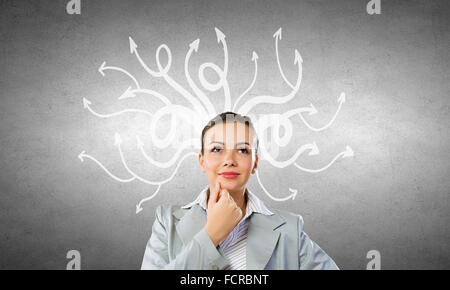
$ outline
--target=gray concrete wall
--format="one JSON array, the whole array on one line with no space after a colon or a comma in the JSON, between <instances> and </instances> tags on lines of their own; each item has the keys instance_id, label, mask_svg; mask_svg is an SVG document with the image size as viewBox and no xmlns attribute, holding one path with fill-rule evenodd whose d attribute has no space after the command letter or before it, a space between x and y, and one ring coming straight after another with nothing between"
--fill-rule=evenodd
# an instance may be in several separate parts
<instances>
[{"instance_id":1,"label":"gray concrete wall","mask_svg":"<svg viewBox=\"0 0 450 290\"><path fill-rule=\"evenodd\" d=\"M138 45L140 54L150 67L156 68L154 52L161 43L167 44L172 53L171 76L187 88L183 68L185 55L192 41L201 38L200 47L191 62L193 72L203 62L210 61L222 66L223 52L216 39L215 26L225 33L230 56L229 81L233 99L248 87L253 77L252 50L258 52L258 79L248 97L264 94L283 95L290 91L277 70L273 35L281 26L280 58L287 80L295 81L294 49L298 49L304 59L301 89L293 100L286 104L254 107L254 114L282 113L292 108L314 104L319 113L306 117L311 126L320 127L329 122L336 111L339 93L346 92L346 100L332 125L322 132L311 132L299 118L292 118L294 133L292 140L283 150L278 159L288 159L301 144L315 141L322 154L314 156L301 155L297 162L308 168L321 168L349 145L354 151L353 158L340 158L326 170L316 173L302 171L295 167L277 168L265 160L259 163L260 176L267 190L279 197L289 194L288 188L296 188L299 192L294 201L276 202L264 193L253 175L248 185L268 206L301 214L305 221L305 231L344 269L366 269L368 250L376 249L381 252L381 269L450 269L449 226L450 167L449 28L449 1L382 1L381 15L367 15L365 0L329 1L82 1L81 15L67 15L65 1L55 1L0 1L0 254L0 269L66 269L66 252L72 249L80 251L82 269L139 269L154 218L155 207L160 204L184 204L192 201L207 183L195 157L187 159L171 181L163 185L157 196L145 204L141 212L136 214L136 203L155 191L157 187L137 181L122 183L114 180L92 160L81 162L78 156L82 151L95 157L114 174L123 178L129 177L114 144L114 132L120 133L128 161L133 170L151 180L167 179L173 169L152 169L136 148L135 134L140 134L147 145L150 141L148 133L149 117L131 113L113 118L98 118L83 107L82 98L88 98L97 112L109 113L129 108L153 110L158 102L142 96L132 99L116 100L133 83L130 78L115 71L106 71L104 77L97 71L102 62L125 68L140 80L142 86L164 93L173 102L189 106L163 79L150 77L130 52L128 37L132 36ZM159 159L168 160L175 151L146 148ZM223 106L223 93L210 94L219 107Z\"/></svg>"}]
</instances>

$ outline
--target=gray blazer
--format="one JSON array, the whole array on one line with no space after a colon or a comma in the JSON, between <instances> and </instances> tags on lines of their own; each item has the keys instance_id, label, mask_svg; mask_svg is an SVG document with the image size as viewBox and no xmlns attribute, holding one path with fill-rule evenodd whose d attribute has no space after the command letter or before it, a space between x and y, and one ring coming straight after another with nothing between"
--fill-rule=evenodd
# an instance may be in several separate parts
<instances>
[{"instance_id":1,"label":"gray blazer","mask_svg":"<svg viewBox=\"0 0 450 290\"><path fill-rule=\"evenodd\" d=\"M215 270L224 268L228 263L220 247L216 248L204 228L206 221L206 212L198 203L184 209L179 206L158 206L151 236L146 246L141 269L156 269ZM303 231L303 221L302 216L283 211L270 209L276 214L268 216L256 212L251 214L249 222L246 253L246 264L248 270L296 269L339 269L334 261L315 243Z\"/></svg>"}]
</instances>

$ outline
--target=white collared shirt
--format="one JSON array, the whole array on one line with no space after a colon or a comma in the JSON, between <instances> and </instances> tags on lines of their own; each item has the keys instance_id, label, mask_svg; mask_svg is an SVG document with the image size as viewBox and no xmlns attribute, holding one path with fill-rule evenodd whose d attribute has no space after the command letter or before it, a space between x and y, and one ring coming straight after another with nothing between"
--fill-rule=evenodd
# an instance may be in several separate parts
<instances>
[{"instance_id":1,"label":"white collared shirt","mask_svg":"<svg viewBox=\"0 0 450 290\"><path fill-rule=\"evenodd\" d=\"M229 263L223 270L246 270L246 248L248 224L249 220L248 217L254 212L260 213L266 215L273 215L274 213L270 211L258 197L246 188L248 198L246 208L246 215L223 241L218 244L220 248L229 262ZM206 206L207 192L209 188L208 184L201 192L196 199L192 202L181 207L184 208L188 208L195 204L199 204L206 212Z\"/></svg>"}]
</instances>

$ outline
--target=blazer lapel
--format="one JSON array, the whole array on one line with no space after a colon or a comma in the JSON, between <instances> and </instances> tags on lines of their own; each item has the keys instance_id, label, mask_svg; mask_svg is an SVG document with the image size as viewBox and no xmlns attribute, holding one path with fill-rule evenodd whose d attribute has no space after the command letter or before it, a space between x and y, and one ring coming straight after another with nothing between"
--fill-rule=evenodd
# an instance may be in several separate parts
<instances>
[{"instance_id":1,"label":"blazer lapel","mask_svg":"<svg viewBox=\"0 0 450 290\"><path fill-rule=\"evenodd\" d=\"M265 215L260 213L254 212L250 217L248 229L246 255L247 270L263 270L267 264L277 244L280 234L276 229L284 224L285 220L277 214L269 215ZM176 224L176 230L183 244L186 245L192 240L193 236L201 230L206 224L207 218L205 210L200 205L196 204L188 209L179 209L174 212L174 216L180 221Z\"/></svg>"},{"instance_id":2,"label":"blazer lapel","mask_svg":"<svg viewBox=\"0 0 450 290\"><path fill-rule=\"evenodd\" d=\"M274 230L286 222L278 214L266 215L254 212L250 217L248 229L246 257L247 270L263 270L267 264L277 244L280 235L279 231Z\"/></svg>"},{"instance_id":3,"label":"blazer lapel","mask_svg":"<svg viewBox=\"0 0 450 290\"><path fill-rule=\"evenodd\" d=\"M206 224L207 219L206 218L206 212L200 205L196 204L189 209L181 209L181 208L174 212L174 216L180 219L176 226L176 230L178 234L184 245L186 245L191 241L195 234L197 234ZM185 212L183 216L183 211L187 211Z\"/></svg>"}]
</instances>

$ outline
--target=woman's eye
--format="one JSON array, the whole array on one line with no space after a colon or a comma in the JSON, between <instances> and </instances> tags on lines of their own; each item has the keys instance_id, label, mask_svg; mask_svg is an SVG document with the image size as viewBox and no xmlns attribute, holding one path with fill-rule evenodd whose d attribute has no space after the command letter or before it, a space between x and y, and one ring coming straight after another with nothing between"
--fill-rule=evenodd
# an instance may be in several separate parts
<instances>
[{"instance_id":1,"label":"woman's eye","mask_svg":"<svg viewBox=\"0 0 450 290\"><path fill-rule=\"evenodd\" d=\"M218 147L213 147L215 148L212 148L211 152L218 152L222 149ZM220 150L218 151L215 150Z\"/></svg>"},{"instance_id":2,"label":"woman's eye","mask_svg":"<svg viewBox=\"0 0 450 290\"><path fill-rule=\"evenodd\" d=\"M248 150L245 148L240 148L242 149L237 149L242 153L248 154Z\"/></svg>"}]
</instances>

